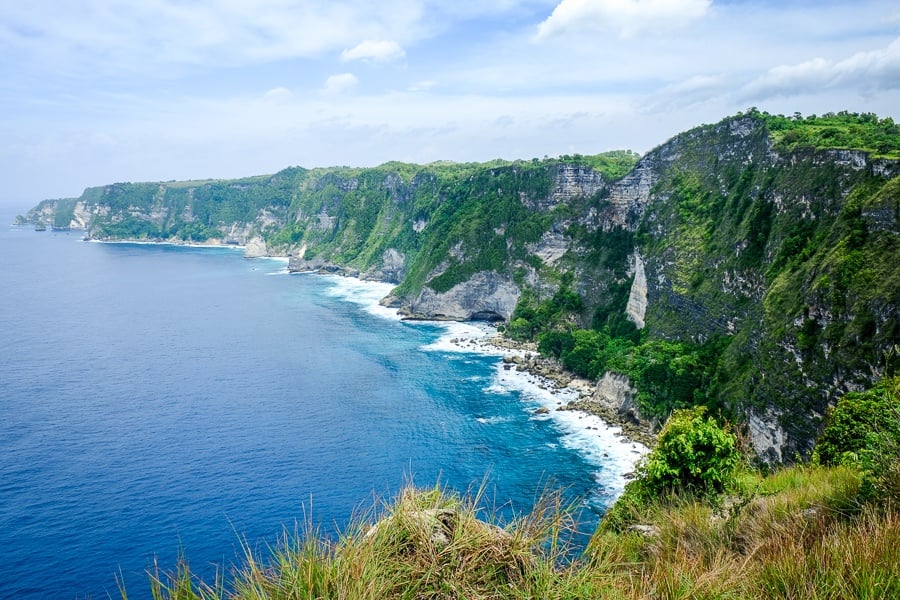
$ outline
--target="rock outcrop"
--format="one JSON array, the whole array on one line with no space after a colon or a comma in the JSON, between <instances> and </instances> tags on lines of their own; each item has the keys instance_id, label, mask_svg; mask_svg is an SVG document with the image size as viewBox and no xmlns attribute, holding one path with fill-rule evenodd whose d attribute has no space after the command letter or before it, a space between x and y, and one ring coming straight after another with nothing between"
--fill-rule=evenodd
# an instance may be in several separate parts
<instances>
[{"instance_id":1,"label":"rock outcrop","mask_svg":"<svg viewBox=\"0 0 900 600\"><path fill-rule=\"evenodd\" d=\"M785 433L779 423L780 415L770 408L765 414L761 415L751 410L747 416L748 431L751 444L758 457L767 463L774 464L782 463L785 459L784 450L786 439Z\"/></svg>"},{"instance_id":2,"label":"rock outcrop","mask_svg":"<svg viewBox=\"0 0 900 600\"><path fill-rule=\"evenodd\" d=\"M521 292L515 282L495 272L481 272L474 275L464 282L456 285L446 292L439 293L426 286L414 301L401 311L411 318L461 320L508 321L514 310Z\"/></svg>"},{"instance_id":3,"label":"rock outcrop","mask_svg":"<svg viewBox=\"0 0 900 600\"><path fill-rule=\"evenodd\" d=\"M647 284L643 261L642 257L639 253L635 253L633 258L634 262L634 277L630 291L626 308L626 316L635 324L638 329L643 329L645 324L644 320L647 309Z\"/></svg>"},{"instance_id":4,"label":"rock outcrop","mask_svg":"<svg viewBox=\"0 0 900 600\"><path fill-rule=\"evenodd\" d=\"M268 256L268 249L265 240L259 236L254 236L246 241L244 255L248 258L256 258Z\"/></svg>"},{"instance_id":5,"label":"rock outcrop","mask_svg":"<svg viewBox=\"0 0 900 600\"><path fill-rule=\"evenodd\" d=\"M398 284L402 282L406 275L406 256L394 248L388 248L382 255L381 263L372 269L363 273L363 278Z\"/></svg>"}]
</instances>

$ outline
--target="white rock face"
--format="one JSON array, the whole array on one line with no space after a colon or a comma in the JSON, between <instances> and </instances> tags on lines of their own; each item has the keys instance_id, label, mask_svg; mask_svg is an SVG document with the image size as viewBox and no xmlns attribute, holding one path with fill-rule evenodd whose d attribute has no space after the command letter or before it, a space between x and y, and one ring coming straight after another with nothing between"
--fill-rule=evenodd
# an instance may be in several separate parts
<instances>
[{"instance_id":1,"label":"white rock face","mask_svg":"<svg viewBox=\"0 0 900 600\"><path fill-rule=\"evenodd\" d=\"M78 201L76 204L73 215L73 219L69 227L80 229L86 229L93 215L83 201Z\"/></svg>"},{"instance_id":2,"label":"white rock face","mask_svg":"<svg viewBox=\"0 0 900 600\"><path fill-rule=\"evenodd\" d=\"M604 406L616 410L626 410L631 407L634 396L637 392L630 384L629 378L625 375L609 372L605 372L603 376L598 380L594 394L593 399Z\"/></svg>"},{"instance_id":3,"label":"white rock face","mask_svg":"<svg viewBox=\"0 0 900 600\"><path fill-rule=\"evenodd\" d=\"M784 461L782 450L786 440L785 432L778 424L778 414L770 408L761 416L749 411L748 421L751 443L758 456L768 463L776 464Z\"/></svg>"},{"instance_id":4,"label":"white rock face","mask_svg":"<svg viewBox=\"0 0 900 600\"><path fill-rule=\"evenodd\" d=\"M627 318L636 324L638 329L643 329L645 322L645 318L647 307L647 284L643 260L639 253L634 253L634 280L630 292L626 310Z\"/></svg>"},{"instance_id":5,"label":"white rock face","mask_svg":"<svg viewBox=\"0 0 900 600\"><path fill-rule=\"evenodd\" d=\"M553 265L570 249L570 243L562 233L551 230L544 233L538 243L527 245L528 250L542 259L546 264Z\"/></svg>"},{"instance_id":6,"label":"white rock face","mask_svg":"<svg viewBox=\"0 0 900 600\"><path fill-rule=\"evenodd\" d=\"M403 265L406 256L394 248L388 248L383 254L382 258L385 269L399 270Z\"/></svg>"},{"instance_id":7,"label":"white rock face","mask_svg":"<svg viewBox=\"0 0 900 600\"><path fill-rule=\"evenodd\" d=\"M381 281L385 281L395 283L399 283L405 278L405 271L404 267L405 261L405 255L394 248L388 248L382 255L382 265L380 269L373 272L369 275Z\"/></svg>"},{"instance_id":8,"label":"white rock face","mask_svg":"<svg viewBox=\"0 0 900 600\"><path fill-rule=\"evenodd\" d=\"M607 217L613 222L609 224L628 228L633 228L644 211L650 199L650 191L655 181L654 169L658 166L654 164L652 156L648 156L641 160L628 175L614 184L610 190L609 201L613 209Z\"/></svg>"},{"instance_id":9,"label":"white rock face","mask_svg":"<svg viewBox=\"0 0 900 600\"><path fill-rule=\"evenodd\" d=\"M411 303L410 312L415 316L426 318L441 318L455 320L484 319L486 320L497 319L509 320L519 298L520 290L514 282L492 271L478 272L468 280L457 285L445 292L439 293L425 286L416 300Z\"/></svg>"},{"instance_id":10,"label":"white rock face","mask_svg":"<svg viewBox=\"0 0 900 600\"><path fill-rule=\"evenodd\" d=\"M520 192L520 201L531 209L546 211L577 197L590 197L608 185L600 174L589 168L571 164L561 164L557 166L552 190L548 197L531 198Z\"/></svg>"},{"instance_id":11,"label":"white rock face","mask_svg":"<svg viewBox=\"0 0 900 600\"><path fill-rule=\"evenodd\" d=\"M552 206L576 197L589 197L601 189L606 185L601 175L590 169L584 167L568 164L561 164L558 168L555 184L551 194Z\"/></svg>"},{"instance_id":12,"label":"white rock face","mask_svg":"<svg viewBox=\"0 0 900 600\"><path fill-rule=\"evenodd\" d=\"M248 258L255 258L268 256L268 251L266 243L262 237L256 236L246 241L244 255Z\"/></svg>"},{"instance_id":13,"label":"white rock face","mask_svg":"<svg viewBox=\"0 0 900 600\"><path fill-rule=\"evenodd\" d=\"M594 402L618 414L619 418L637 424L644 422L636 401L637 390L632 386L628 377L619 373L606 372L597 382L592 398Z\"/></svg>"}]
</instances>

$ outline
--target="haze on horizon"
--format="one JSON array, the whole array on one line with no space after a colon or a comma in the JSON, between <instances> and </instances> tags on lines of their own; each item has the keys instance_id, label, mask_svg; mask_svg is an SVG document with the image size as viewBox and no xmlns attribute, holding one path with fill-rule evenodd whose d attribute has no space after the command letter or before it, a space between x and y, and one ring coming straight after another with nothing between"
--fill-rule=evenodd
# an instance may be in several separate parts
<instances>
[{"instance_id":1,"label":"haze on horizon","mask_svg":"<svg viewBox=\"0 0 900 600\"><path fill-rule=\"evenodd\" d=\"M477 161L628 149L644 153L680 131L756 106L772 113L870 112L900 120L900 9L895 1L593 0L390 0L374 3L355 0L202 0L188 4L174 0L97 0L86 4L32 0L0 3L0 175L5 180L0 205L23 211L44 198L77 196L85 187L121 181L222 178L272 173L288 166L375 165L391 160L425 163L437 160Z\"/></svg>"}]
</instances>

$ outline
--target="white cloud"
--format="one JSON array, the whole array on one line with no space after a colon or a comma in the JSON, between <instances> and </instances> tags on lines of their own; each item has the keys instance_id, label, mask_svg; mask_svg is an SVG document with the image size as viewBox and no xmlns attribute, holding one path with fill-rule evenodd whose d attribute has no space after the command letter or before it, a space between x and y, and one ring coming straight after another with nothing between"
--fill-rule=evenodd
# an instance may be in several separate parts
<instances>
[{"instance_id":1,"label":"white cloud","mask_svg":"<svg viewBox=\"0 0 900 600\"><path fill-rule=\"evenodd\" d=\"M730 82L721 75L696 75L667 86L652 94L643 105L643 110L653 112L662 110L667 111L678 108L683 108L706 103L719 99L729 91Z\"/></svg>"},{"instance_id":2,"label":"white cloud","mask_svg":"<svg viewBox=\"0 0 900 600\"><path fill-rule=\"evenodd\" d=\"M712 0L562 0L547 19L539 25L536 39L540 40L563 35L598 30L613 30L621 37L628 38L642 33L675 29L685 26L705 15Z\"/></svg>"},{"instance_id":3,"label":"white cloud","mask_svg":"<svg viewBox=\"0 0 900 600\"><path fill-rule=\"evenodd\" d=\"M623 146L642 151L681 130L755 105L770 112L867 111L897 119L900 105L900 34L884 20L897 14L896 0L862 0L852 3L771 2L688 0L417 0L177 0L93 0L76 4L52 0L0 1L0 175L21 199L76 194L84 186L119 180L222 177L269 172L286 165L371 164L397 159L425 162L436 159L475 160L594 152ZM363 77L364 62L391 58L405 68L380 68L377 77Z\"/></svg>"},{"instance_id":4,"label":"white cloud","mask_svg":"<svg viewBox=\"0 0 900 600\"><path fill-rule=\"evenodd\" d=\"M327 78L322 92L331 95L342 94L348 92L357 86L358 82L358 78L353 73L343 73L330 76Z\"/></svg>"},{"instance_id":5,"label":"white cloud","mask_svg":"<svg viewBox=\"0 0 900 600\"><path fill-rule=\"evenodd\" d=\"M896 38L888 47L872 51L859 52L843 60L835 61L817 58L794 65L783 65L772 68L768 72L752 81L743 88L741 96L746 99L756 99L803 94L831 89L843 89L854 88L862 92L870 92L876 90L893 90L900 89L900 38Z\"/></svg>"},{"instance_id":6,"label":"white cloud","mask_svg":"<svg viewBox=\"0 0 900 600\"><path fill-rule=\"evenodd\" d=\"M352 48L343 50L341 54L341 61L346 62L357 60L365 60L375 62L387 62L397 60L405 56L405 51L397 42L384 40L378 41L366 40Z\"/></svg>"},{"instance_id":7,"label":"white cloud","mask_svg":"<svg viewBox=\"0 0 900 600\"><path fill-rule=\"evenodd\" d=\"M61 3L54 0L30 0L26 2L0 2L0 54L43 65L77 67L82 64L86 70L147 70L160 65L235 66L295 58L311 58L352 45L360 39L402 39L406 36L416 36L421 28L422 10L418 3L392 0L376 3L354 1L306 0L302 3L291 0L208 0L186 3L175 0L94 0L88 3Z\"/></svg>"},{"instance_id":8,"label":"white cloud","mask_svg":"<svg viewBox=\"0 0 900 600\"><path fill-rule=\"evenodd\" d=\"M281 86L268 90L264 95L264 100L275 103L285 102L293 97L293 93L287 88Z\"/></svg>"}]
</instances>

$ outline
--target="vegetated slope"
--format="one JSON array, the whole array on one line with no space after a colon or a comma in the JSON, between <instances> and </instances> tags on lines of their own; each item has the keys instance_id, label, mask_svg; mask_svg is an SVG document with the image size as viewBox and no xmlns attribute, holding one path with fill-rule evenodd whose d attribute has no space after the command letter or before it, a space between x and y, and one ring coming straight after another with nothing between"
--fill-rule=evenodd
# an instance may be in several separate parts
<instances>
[{"instance_id":1,"label":"vegetated slope","mask_svg":"<svg viewBox=\"0 0 900 600\"><path fill-rule=\"evenodd\" d=\"M536 336L543 352L558 356L567 367L594 378L610 371L626 374L633 388L620 389L616 400L624 410L633 402L644 416L663 420L672 409L703 404L747 425L756 451L769 462L786 461L809 452L826 407L846 391L863 389L896 367L900 289L900 179L900 161L850 149L786 148L772 136L768 123L784 119L753 112L681 134L643 157L630 175L611 186L608 197L595 206L597 219L582 218L568 229L572 249L562 260L575 275L572 287L578 298L561 294L520 304L510 324L511 335ZM865 115L834 115L825 118L889 131L891 143L879 147L896 157L900 138L897 126ZM607 267L607 302L591 302L603 266ZM795 126L818 128L818 118Z\"/></svg>"},{"instance_id":2,"label":"vegetated slope","mask_svg":"<svg viewBox=\"0 0 900 600\"><path fill-rule=\"evenodd\" d=\"M638 247L645 257L648 294L647 329L651 336L704 343L718 338L721 351L707 397L747 418L757 450L776 461L808 453L825 409L846 391L864 389L896 365L889 364L900 338L898 303L900 299L900 181L898 160L873 158L862 150L798 148L784 152L771 141L767 116L755 114L693 131L673 141L679 156L673 167L660 175L638 231ZM894 153L898 143L897 127L893 127Z\"/></svg>"},{"instance_id":3,"label":"vegetated slope","mask_svg":"<svg viewBox=\"0 0 900 600\"><path fill-rule=\"evenodd\" d=\"M243 243L254 253L290 255L292 270L339 270L399 283L389 302L413 317L506 320L508 336L539 340L542 352L556 356L570 369L595 379L614 372L629 377L606 401L624 412L662 421L672 409L701 404L748 425L756 451L768 461L790 460L809 451L826 407L846 391L863 389L895 368L898 329L900 205L900 129L889 120L851 114L785 118L752 111L680 134L638 160L630 151L595 156L479 164L437 163L423 166L389 163L373 169L287 169L273 176L231 181L124 184L89 189L78 199L41 203L25 220L59 223L62 211L96 239L129 238Z\"/></svg>"}]
</instances>

